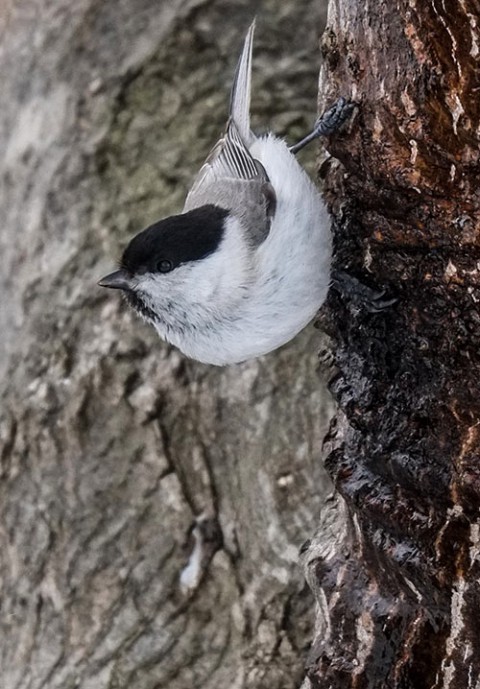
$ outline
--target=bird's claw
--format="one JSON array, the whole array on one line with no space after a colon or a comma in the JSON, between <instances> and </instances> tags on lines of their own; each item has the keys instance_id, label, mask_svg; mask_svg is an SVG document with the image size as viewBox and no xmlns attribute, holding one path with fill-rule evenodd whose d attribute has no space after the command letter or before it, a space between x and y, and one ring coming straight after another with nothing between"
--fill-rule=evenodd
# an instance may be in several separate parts
<instances>
[{"instance_id":1,"label":"bird's claw","mask_svg":"<svg viewBox=\"0 0 480 689\"><path fill-rule=\"evenodd\" d=\"M328 136L337 131L352 114L356 106L355 103L343 97L340 97L335 104L325 111L316 121L313 130L317 136Z\"/></svg>"},{"instance_id":2,"label":"bird's claw","mask_svg":"<svg viewBox=\"0 0 480 689\"><path fill-rule=\"evenodd\" d=\"M378 313L387 309L394 305L398 301L397 298L391 298L383 299L386 293L386 289L376 290L366 285L351 275L343 271L336 270L332 276L332 287L342 294L348 296L354 304L363 306L369 313Z\"/></svg>"},{"instance_id":3,"label":"bird's claw","mask_svg":"<svg viewBox=\"0 0 480 689\"><path fill-rule=\"evenodd\" d=\"M323 113L316 121L313 129L309 134L296 144L289 147L290 152L295 154L312 141L321 136L328 136L338 130L351 115L357 104L343 97L340 97L335 104Z\"/></svg>"}]
</instances>

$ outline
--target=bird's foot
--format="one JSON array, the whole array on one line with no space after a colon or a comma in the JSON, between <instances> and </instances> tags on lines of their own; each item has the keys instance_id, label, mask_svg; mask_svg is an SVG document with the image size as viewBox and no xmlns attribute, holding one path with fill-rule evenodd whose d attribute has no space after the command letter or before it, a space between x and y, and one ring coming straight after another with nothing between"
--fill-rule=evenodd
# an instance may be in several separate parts
<instances>
[{"instance_id":1,"label":"bird's foot","mask_svg":"<svg viewBox=\"0 0 480 689\"><path fill-rule=\"evenodd\" d=\"M340 97L333 106L328 109L316 120L313 131L318 136L328 136L339 130L344 123L352 114L356 106L356 104L342 97Z\"/></svg>"},{"instance_id":2,"label":"bird's foot","mask_svg":"<svg viewBox=\"0 0 480 689\"><path fill-rule=\"evenodd\" d=\"M386 290L377 291L366 285L351 275L341 270L335 270L332 274L332 287L342 295L348 296L355 305L362 306L371 313L378 313L394 305L398 300L395 298L384 298L386 294Z\"/></svg>"},{"instance_id":3,"label":"bird's foot","mask_svg":"<svg viewBox=\"0 0 480 689\"><path fill-rule=\"evenodd\" d=\"M356 104L342 97L340 97L335 104L323 113L316 121L312 131L304 138L299 142L288 149L295 154L313 140L321 136L329 136L340 129L343 124L352 114Z\"/></svg>"}]
</instances>

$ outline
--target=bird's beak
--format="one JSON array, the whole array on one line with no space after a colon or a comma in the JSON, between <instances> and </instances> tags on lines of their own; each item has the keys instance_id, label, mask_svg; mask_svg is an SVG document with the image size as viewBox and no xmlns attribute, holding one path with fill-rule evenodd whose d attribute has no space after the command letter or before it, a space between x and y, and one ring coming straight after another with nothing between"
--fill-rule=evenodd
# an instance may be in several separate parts
<instances>
[{"instance_id":1,"label":"bird's beak","mask_svg":"<svg viewBox=\"0 0 480 689\"><path fill-rule=\"evenodd\" d=\"M132 290L134 287L134 282L131 276L124 270L120 269L104 277L97 282L99 286L113 289Z\"/></svg>"}]
</instances>

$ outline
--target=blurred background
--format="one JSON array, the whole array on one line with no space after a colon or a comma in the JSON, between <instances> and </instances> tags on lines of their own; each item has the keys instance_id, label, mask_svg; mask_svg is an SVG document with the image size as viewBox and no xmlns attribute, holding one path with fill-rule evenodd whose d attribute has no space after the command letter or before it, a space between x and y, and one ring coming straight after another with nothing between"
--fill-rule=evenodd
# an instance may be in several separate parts
<instances>
[{"instance_id":1,"label":"blurred background","mask_svg":"<svg viewBox=\"0 0 480 689\"><path fill-rule=\"evenodd\" d=\"M324 0L164 0L23 0L0 7L0 60L3 103L0 118L0 142L4 152L0 188L0 368L1 372L0 469L0 685L13 689L101 688L291 688L299 686L313 625L314 603L298 563L298 548L315 530L320 506L329 487L321 461L322 442L332 410L318 356L325 339L312 325L284 349L258 360L224 369L192 363L160 341L151 328L126 309L119 296L97 288L96 280L112 268L131 236L161 217L180 210L189 184L225 125L232 76L245 33L254 15L257 19L253 67L252 126L257 133L271 129L293 142L309 131L316 116L320 37L326 19ZM316 145L302 153L302 162L315 177Z\"/></svg>"}]
</instances>

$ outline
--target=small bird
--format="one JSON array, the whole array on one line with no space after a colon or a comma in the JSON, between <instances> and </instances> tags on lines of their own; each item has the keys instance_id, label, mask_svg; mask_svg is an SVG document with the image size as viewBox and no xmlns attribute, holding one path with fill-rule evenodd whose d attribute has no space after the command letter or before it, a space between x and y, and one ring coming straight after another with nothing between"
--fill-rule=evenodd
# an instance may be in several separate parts
<instances>
[{"instance_id":1,"label":"small bird","mask_svg":"<svg viewBox=\"0 0 480 689\"><path fill-rule=\"evenodd\" d=\"M99 281L99 286L123 290L129 304L156 328L159 335L189 357L208 364L225 365L237 363L266 354L287 343L310 322L325 299L330 285L332 243L329 214L317 190L293 155L316 137L329 134L338 129L352 112L353 105L342 97L318 119L312 132L291 148L272 133L257 138L250 128L250 105L253 22L248 31L237 67L230 99L230 114L224 135L212 149L188 193L182 213L160 220L135 236L124 250L119 269Z\"/></svg>"}]
</instances>

